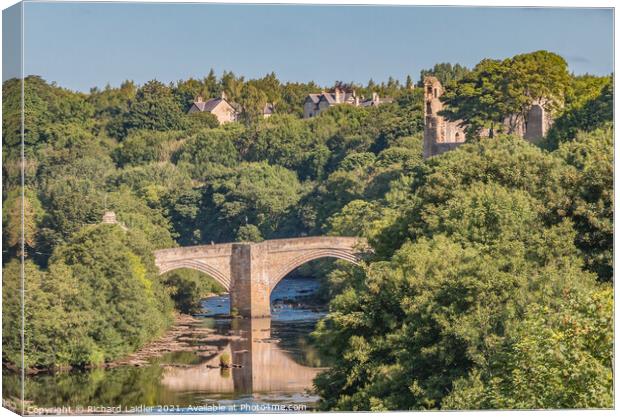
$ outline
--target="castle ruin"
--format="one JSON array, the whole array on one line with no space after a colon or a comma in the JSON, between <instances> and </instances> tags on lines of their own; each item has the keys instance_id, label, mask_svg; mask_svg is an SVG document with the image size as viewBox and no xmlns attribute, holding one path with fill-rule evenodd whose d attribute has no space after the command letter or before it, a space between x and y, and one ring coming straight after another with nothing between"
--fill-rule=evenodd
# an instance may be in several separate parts
<instances>
[{"instance_id":1,"label":"castle ruin","mask_svg":"<svg viewBox=\"0 0 620 417\"><path fill-rule=\"evenodd\" d=\"M462 120L450 121L438 114L445 108L439 97L445 92L440 82L436 77L428 76L424 78L424 147L423 154L424 158L434 156L456 148L465 142L465 126ZM513 115L506 118L503 124L503 130L510 131L514 134L531 142L535 142L545 136L553 121L551 117L545 110L541 103L536 102L530 108L524 121L522 116ZM485 137L489 136L489 130L481 131L481 136Z\"/></svg>"},{"instance_id":2,"label":"castle ruin","mask_svg":"<svg viewBox=\"0 0 620 417\"><path fill-rule=\"evenodd\" d=\"M465 133L461 125L463 121L449 121L438 114L443 108L443 104L440 99L444 92L443 87L440 82L436 77L428 76L424 80L424 118L425 122L424 131L424 158L440 154L447 151L454 149L465 141Z\"/></svg>"}]
</instances>

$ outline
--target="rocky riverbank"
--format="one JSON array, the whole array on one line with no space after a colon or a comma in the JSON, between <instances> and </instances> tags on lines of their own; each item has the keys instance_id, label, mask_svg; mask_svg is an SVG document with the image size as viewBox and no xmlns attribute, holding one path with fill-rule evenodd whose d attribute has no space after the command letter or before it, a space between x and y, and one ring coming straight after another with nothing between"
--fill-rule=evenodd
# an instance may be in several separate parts
<instances>
[{"instance_id":1,"label":"rocky riverbank","mask_svg":"<svg viewBox=\"0 0 620 417\"><path fill-rule=\"evenodd\" d=\"M177 314L175 318L174 324L163 336L147 344L137 351L121 359L107 363L103 366L110 368L122 366L144 366L149 365L149 359L160 357L167 353L180 352L195 352L200 356L211 357L218 353L228 342L240 338L234 334L226 335L216 334L215 330L199 325L201 320L197 319L190 315L182 314Z\"/></svg>"}]
</instances>

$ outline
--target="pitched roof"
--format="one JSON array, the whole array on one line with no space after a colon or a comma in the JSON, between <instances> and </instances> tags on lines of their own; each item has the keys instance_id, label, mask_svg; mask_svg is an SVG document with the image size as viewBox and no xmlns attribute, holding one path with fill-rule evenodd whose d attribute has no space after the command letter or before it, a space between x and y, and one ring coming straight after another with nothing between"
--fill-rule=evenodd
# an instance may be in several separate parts
<instances>
[{"instance_id":1,"label":"pitched roof","mask_svg":"<svg viewBox=\"0 0 620 417\"><path fill-rule=\"evenodd\" d=\"M197 101L192 104L197 107L201 112L207 111L210 112L214 110L220 103L224 102L234 108L229 102L222 98L214 98L206 101Z\"/></svg>"},{"instance_id":2,"label":"pitched roof","mask_svg":"<svg viewBox=\"0 0 620 417\"><path fill-rule=\"evenodd\" d=\"M322 94L308 94L306 100L310 99L314 104L318 103Z\"/></svg>"},{"instance_id":3,"label":"pitched roof","mask_svg":"<svg viewBox=\"0 0 620 417\"><path fill-rule=\"evenodd\" d=\"M328 102L330 104L336 104L337 102L334 95L331 93L322 93L321 96L320 100L324 100Z\"/></svg>"},{"instance_id":4,"label":"pitched roof","mask_svg":"<svg viewBox=\"0 0 620 417\"><path fill-rule=\"evenodd\" d=\"M206 101L204 104L204 110L202 111L211 111L217 107L221 102L225 101L224 99L220 98L214 98L216 99L211 99Z\"/></svg>"}]
</instances>

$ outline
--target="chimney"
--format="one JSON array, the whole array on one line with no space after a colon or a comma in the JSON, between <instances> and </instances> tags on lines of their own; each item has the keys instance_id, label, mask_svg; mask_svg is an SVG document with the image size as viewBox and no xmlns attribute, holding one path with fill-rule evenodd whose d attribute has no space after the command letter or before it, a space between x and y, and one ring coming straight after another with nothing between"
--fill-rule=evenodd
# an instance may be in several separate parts
<instances>
[{"instance_id":1,"label":"chimney","mask_svg":"<svg viewBox=\"0 0 620 417\"><path fill-rule=\"evenodd\" d=\"M221 99L226 100L227 100L227 95L225 91L222 91L221 94Z\"/></svg>"},{"instance_id":2,"label":"chimney","mask_svg":"<svg viewBox=\"0 0 620 417\"><path fill-rule=\"evenodd\" d=\"M336 88L335 91L335 101L338 103L342 102L341 101L341 92L339 88Z\"/></svg>"},{"instance_id":3,"label":"chimney","mask_svg":"<svg viewBox=\"0 0 620 417\"><path fill-rule=\"evenodd\" d=\"M198 103L202 103L203 101L203 97L200 95L198 95L195 100Z\"/></svg>"},{"instance_id":4,"label":"chimney","mask_svg":"<svg viewBox=\"0 0 620 417\"><path fill-rule=\"evenodd\" d=\"M375 92L373 92L372 95L372 100L373 104L378 103L379 101L379 97L377 93Z\"/></svg>"}]
</instances>

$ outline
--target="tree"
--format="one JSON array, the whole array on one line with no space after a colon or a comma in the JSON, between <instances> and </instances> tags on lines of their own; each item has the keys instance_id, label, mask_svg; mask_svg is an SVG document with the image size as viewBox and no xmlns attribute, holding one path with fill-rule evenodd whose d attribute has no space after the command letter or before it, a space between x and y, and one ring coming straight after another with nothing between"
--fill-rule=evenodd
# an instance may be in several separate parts
<instances>
[{"instance_id":1,"label":"tree","mask_svg":"<svg viewBox=\"0 0 620 417\"><path fill-rule=\"evenodd\" d=\"M226 168L231 168L237 164L239 160L239 156L234 141L243 130L238 126L224 127L217 129L202 130L186 142L178 152L177 162L179 166L187 170L192 178L203 180L212 176L217 176L226 172Z\"/></svg>"},{"instance_id":2,"label":"tree","mask_svg":"<svg viewBox=\"0 0 620 417\"><path fill-rule=\"evenodd\" d=\"M175 99L170 89L160 82L153 79L138 89L134 100L131 101L128 111L123 115L121 129L117 134L117 139L121 139L129 132L133 130L141 129L161 131L170 130L176 130L184 127L184 114L181 107Z\"/></svg>"},{"instance_id":3,"label":"tree","mask_svg":"<svg viewBox=\"0 0 620 417\"><path fill-rule=\"evenodd\" d=\"M204 198L210 200L209 208L204 215L208 221L204 226L203 240L228 241L233 239L241 226L251 224L257 227L263 237L267 238L272 237L288 214L290 209L300 200L302 189L295 173L279 166L272 166L265 162L255 163L242 162L233 172L217 181L213 181L206 189Z\"/></svg>"},{"instance_id":4,"label":"tree","mask_svg":"<svg viewBox=\"0 0 620 417\"><path fill-rule=\"evenodd\" d=\"M447 86L447 92L441 98L448 108L441 113L451 120L462 120L470 137L474 137L479 134L482 127L490 127L490 137L494 134L495 126L507 122L507 133L514 133L522 123L528 124L528 114L533 104L538 103L550 114L556 114L563 105L565 96L570 84L570 79L564 59L558 55L545 51L537 51L532 53L517 55L504 61L484 59L472 71L455 84Z\"/></svg>"},{"instance_id":5,"label":"tree","mask_svg":"<svg viewBox=\"0 0 620 417\"><path fill-rule=\"evenodd\" d=\"M556 114L563 107L565 98L571 82L566 62L561 56L547 51L542 50L530 53L517 55L511 59L510 83L509 88L516 90L516 95L519 99L517 102L520 107L520 114L527 125L527 114L533 103L539 103L550 114Z\"/></svg>"},{"instance_id":6,"label":"tree","mask_svg":"<svg viewBox=\"0 0 620 417\"><path fill-rule=\"evenodd\" d=\"M578 133L573 141L561 144L559 149L555 153L571 167L563 178L570 197L558 202L558 208L564 216L571 218L578 232L576 238L575 243L583 252L587 268L596 273L601 281L611 281L613 277L613 188L613 173L614 169L613 158L613 132L611 128L596 130L590 133Z\"/></svg>"},{"instance_id":7,"label":"tree","mask_svg":"<svg viewBox=\"0 0 620 417\"><path fill-rule=\"evenodd\" d=\"M102 224L95 226L88 226L73 236L70 242L57 248L50 261L51 265L64 265L75 277L81 277L84 287L80 293L79 304L84 309L93 314L91 319L81 325L86 327L86 333L92 340L94 344L89 363L96 363L95 358L102 360L111 360L132 351L163 331L171 320L171 303L159 280L151 251L153 247L137 229L125 231L117 225Z\"/></svg>"},{"instance_id":8,"label":"tree","mask_svg":"<svg viewBox=\"0 0 620 417\"><path fill-rule=\"evenodd\" d=\"M440 63L434 65L432 69L428 69L420 71L420 77L419 86L423 85L425 76L435 76L444 86L458 81L467 76L470 70L467 68L457 63L453 65L450 63Z\"/></svg>"},{"instance_id":9,"label":"tree","mask_svg":"<svg viewBox=\"0 0 620 417\"><path fill-rule=\"evenodd\" d=\"M209 112L203 111L199 112L194 112L187 115L187 122L188 126L194 129L213 128L217 128L219 125L219 121L215 115Z\"/></svg>"},{"instance_id":10,"label":"tree","mask_svg":"<svg viewBox=\"0 0 620 417\"><path fill-rule=\"evenodd\" d=\"M544 146L551 150L556 149L562 142L566 142L574 139L578 131L591 131L609 125L613 122L613 84L609 78L601 88L600 93L580 104L578 101L574 105L559 116L554 122L545 139Z\"/></svg>"},{"instance_id":11,"label":"tree","mask_svg":"<svg viewBox=\"0 0 620 417\"><path fill-rule=\"evenodd\" d=\"M407 75L405 84L405 88L408 90L412 89L413 87L413 83L412 79L410 75Z\"/></svg>"},{"instance_id":12,"label":"tree","mask_svg":"<svg viewBox=\"0 0 620 417\"><path fill-rule=\"evenodd\" d=\"M242 242L260 242L264 240L261 235L260 231L257 226L250 224L246 224L248 225L243 225L239 227L236 237L236 240Z\"/></svg>"},{"instance_id":13,"label":"tree","mask_svg":"<svg viewBox=\"0 0 620 417\"><path fill-rule=\"evenodd\" d=\"M267 96L264 92L253 85L246 82L241 90L241 93L239 97L239 103L241 107L241 116L245 123L249 125L252 125L258 122L262 117L264 109L267 103Z\"/></svg>"},{"instance_id":14,"label":"tree","mask_svg":"<svg viewBox=\"0 0 620 417\"><path fill-rule=\"evenodd\" d=\"M290 115L274 115L258 124L254 135L248 133L247 138L249 143L246 158L252 161L260 161L265 160L272 164L276 164L295 171L301 179L316 179L322 174L329 150L313 133L309 125L304 121Z\"/></svg>"},{"instance_id":15,"label":"tree","mask_svg":"<svg viewBox=\"0 0 620 417\"><path fill-rule=\"evenodd\" d=\"M514 409L611 408L613 403L613 377L612 370L613 332L611 319L613 304L612 290L608 286L587 292L565 291L561 305L554 307L535 305L528 308L524 320L516 324L501 349L491 359L488 370L474 373L456 382L450 394L445 400L445 409Z\"/></svg>"},{"instance_id":16,"label":"tree","mask_svg":"<svg viewBox=\"0 0 620 417\"><path fill-rule=\"evenodd\" d=\"M172 156L170 150L174 153L183 143L187 137L185 131L171 131L161 132L149 130L134 130L118 146L112 153L116 163L122 167L130 165L139 165L148 164L154 162L165 162L171 160Z\"/></svg>"},{"instance_id":17,"label":"tree","mask_svg":"<svg viewBox=\"0 0 620 417\"><path fill-rule=\"evenodd\" d=\"M23 87L24 91L24 142L27 157L35 149L46 142L45 137L41 136L42 131L52 123L73 123L86 124L92 118L94 111L93 107L87 102L84 94L77 93L49 84L39 76L30 75L25 78ZM17 79L10 79L3 84L3 142L8 152L19 154L21 139L22 98L21 89L21 81Z\"/></svg>"},{"instance_id":18,"label":"tree","mask_svg":"<svg viewBox=\"0 0 620 417\"><path fill-rule=\"evenodd\" d=\"M210 98L210 92L203 82L192 78L187 79L189 80L178 81L173 91L173 93L182 111L186 114L197 97L200 96L206 99Z\"/></svg>"},{"instance_id":19,"label":"tree","mask_svg":"<svg viewBox=\"0 0 620 417\"><path fill-rule=\"evenodd\" d=\"M233 102L237 102L241 96L244 85L244 77L238 77L231 71L224 71L224 72L220 80L220 91L225 92L229 100Z\"/></svg>"},{"instance_id":20,"label":"tree","mask_svg":"<svg viewBox=\"0 0 620 417\"><path fill-rule=\"evenodd\" d=\"M490 126L490 136L493 137L495 130L495 125L501 125L505 119L519 109L512 105L513 101L510 90L504 85L509 76L510 62L486 59L476 65L472 71L463 78L452 88L447 90L441 100L448 106L441 114L452 120L462 120L469 137L479 135L483 127Z\"/></svg>"},{"instance_id":21,"label":"tree","mask_svg":"<svg viewBox=\"0 0 620 417\"><path fill-rule=\"evenodd\" d=\"M195 270L187 269L177 269L164 274L162 281L169 292L177 310L186 314L193 314L202 312L202 303L203 299L215 293L220 293L226 291L217 282L203 273Z\"/></svg>"}]
</instances>

